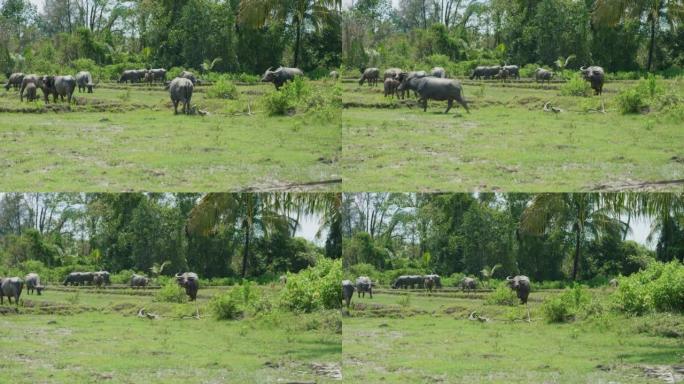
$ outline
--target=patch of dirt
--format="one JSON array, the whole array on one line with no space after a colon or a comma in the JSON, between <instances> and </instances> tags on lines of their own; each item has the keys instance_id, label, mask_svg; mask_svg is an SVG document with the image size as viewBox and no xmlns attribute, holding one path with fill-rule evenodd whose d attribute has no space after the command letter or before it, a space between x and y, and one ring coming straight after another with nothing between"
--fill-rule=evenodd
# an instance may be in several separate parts
<instances>
[{"instance_id":1,"label":"patch of dirt","mask_svg":"<svg viewBox=\"0 0 684 384\"><path fill-rule=\"evenodd\" d=\"M646 377L658 379L664 382L669 384L682 383L684 382L684 366L666 365L643 365L641 367Z\"/></svg>"},{"instance_id":2,"label":"patch of dirt","mask_svg":"<svg viewBox=\"0 0 684 384\"><path fill-rule=\"evenodd\" d=\"M670 160L674 162L681 163L683 163L684 165L684 156L672 156Z\"/></svg>"},{"instance_id":3,"label":"patch of dirt","mask_svg":"<svg viewBox=\"0 0 684 384\"><path fill-rule=\"evenodd\" d=\"M614 181L596 184L590 187L590 190L595 191L638 191L642 192L653 191L665 191L675 189L681 189L684 184L684 179L676 179L674 180L639 181L626 180L628 181Z\"/></svg>"},{"instance_id":4,"label":"patch of dirt","mask_svg":"<svg viewBox=\"0 0 684 384\"><path fill-rule=\"evenodd\" d=\"M255 184L242 190L242 192L266 192L289 191L305 191L324 190L333 189L342 184L342 178L336 178L334 179L295 183L280 181L275 181L255 183Z\"/></svg>"},{"instance_id":5,"label":"patch of dirt","mask_svg":"<svg viewBox=\"0 0 684 384\"><path fill-rule=\"evenodd\" d=\"M331 378L335 380L341 380L342 378L341 367L339 363L311 363L310 368L316 375Z\"/></svg>"}]
</instances>

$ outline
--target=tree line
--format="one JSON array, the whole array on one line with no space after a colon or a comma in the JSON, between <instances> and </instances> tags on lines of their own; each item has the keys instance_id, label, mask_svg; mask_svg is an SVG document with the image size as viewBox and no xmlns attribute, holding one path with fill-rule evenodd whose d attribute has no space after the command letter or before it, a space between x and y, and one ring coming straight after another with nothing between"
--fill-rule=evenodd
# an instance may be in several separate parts
<instances>
[{"instance_id":1,"label":"tree line","mask_svg":"<svg viewBox=\"0 0 684 384\"><path fill-rule=\"evenodd\" d=\"M339 10L342 0L132 0L44 0L41 7L37 7L28 0L0 0L0 68L3 73L31 71L45 73L56 72L78 60L86 60L100 66L119 64L123 67L171 68L176 67L191 68L202 71L261 73L268 67L282 65L297 66L306 71L325 71L340 65L341 47Z\"/></svg>"},{"instance_id":2,"label":"tree line","mask_svg":"<svg viewBox=\"0 0 684 384\"><path fill-rule=\"evenodd\" d=\"M600 65L609 71L668 71L673 74L680 74L684 65L684 4L680 1L640 1L626 2L614 0L536 0L514 1L500 0L480 1L442 0L438 1L416 0L401 0L395 8L390 0L355 0L343 16L343 63L350 68L373 66L399 66L412 69L415 63L446 66L447 61L467 61L473 64L504 63L521 65L530 64L574 68L590 65Z\"/></svg>"},{"instance_id":3,"label":"tree line","mask_svg":"<svg viewBox=\"0 0 684 384\"><path fill-rule=\"evenodd\" d=\"M5 193L0 199L0 268L7 270L35 260L50 268L69 266L80 266L104 269L114 273L124 270L147 272L163 268L165 275L191 269L204 278L221 277L252 277L267 274L275 276L284 272L295 272L314 264L318 258L340 258L341 252L340 214L341 195L331 193L299 194L219 193L215 194L171 193ZM305 216L319 221L320 245L296 235Z\"/></svg>"},{"instance_id":4,"label":"tree line","mask_svg":"<svg viewBox=\"0 0 684 384\"><path fill-rule=\"evenodd\" d=\"M684 261L684 195L662 193L638 194L620 193L602 194L596 193L542 194L442 193L436 194L362 193L345 195L343 202L343 260L346 268L359 263L371 264L378 270L417 268L447 276L456 273L475 275L494 273L499 278L519 273L525 274L536 280L588 280L598 276L627 275L644 268L653 260L668 261L675 260ZM649 237L655 245L654 251L628 238L632 221L647 218L652 224Z\"/></svg>"}]
</instances>

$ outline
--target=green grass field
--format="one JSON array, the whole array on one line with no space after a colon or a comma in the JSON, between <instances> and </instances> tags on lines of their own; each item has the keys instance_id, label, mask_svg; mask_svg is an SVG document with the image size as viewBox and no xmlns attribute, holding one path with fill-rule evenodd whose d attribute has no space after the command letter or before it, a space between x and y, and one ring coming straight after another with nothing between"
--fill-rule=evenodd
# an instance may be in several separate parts
<instances>
[{"instance_id":1,"label":"green grass field","mask_svg":"<svg viewBox=\"0 0 684 384\"><path fill-rule=\"evenodd\" d=\"M0 316L0 355L0 383L189 383L231 383L334 382L340 373L341 345L341 331L339 327L339 310L297 315L287 312L273 311L260 317L233 321L219 321L212 318L208 306L209 298L228 287L201 289L197 308L194 303L178 304L152 302L152 291L104 290L80 289L78 295L72 290L46 290L42 296L23 295L18 315L5 303ZM159 315L156 320L138 317L137 313L142 308ZM264 294L274 299L279 287L260 287ZM190 317L198 307L201 316L199 320Z\"/></svg>"},{"instance_id":2,"label":"green grass field","mask_svg":"<svg viewBox=\"0 0 684 384\"><path fill-rule=\"evenodd\" d=\"M603 97L606 113L599 113L601 98L593 96L589 98L560 96L557 82L544 87L528 82L505 84L464 80L464 94L471 107L471 114L456 106L445 116L446 103L431 101L426 112L413 102L398 102L384 97L381 83L376 89L345 81L343 99L343 154L341 164L345 191L522 191L649 190L682 190L684 176L684 132L681 119L672 114L621 115L614 100L618 89L635 83L630 81L606 83ZM668 81L665 85L684 97L682 82ZM543 112L543 106L547 103L564 111L560 113Z\"/></svg>"},{"instance_id":3,"label":"green grass field","mask_svg":"<svg viewBox=\"0 0 684 384\"><path fill-rule=\"evenodd\" d=\"M684 362L684 316L667 315L639 318L628 318L614 314L606 314L565 324L548 324L541 318L540 305L544 297L557 294L557 290L533 292L530 297L531 323L526 322L525 306L512 307L483 304L486 293L467 294L453 291L432 296L413 292L409 299L393 290L377 290L373 299L353 297L350 315L343 318L343 369L345 382L418 383L627 383L663 383L666 375ZM591 289L591 295L605 300L611 291L606 289ZM489 321L468 320L473 312ZM671 337L657 336L675 330Z\"/></svg>"},{"instance_id":4,"label":"green grass field","mask_svg":"<svg viewBox=\"0 0 684 384\"><path fill-rule=\"evenodd\" d=\"M138 190L153 191L302 190L335 190L339 188L340 173L338 163L340 155L340 121L324 113L312 112L290 116L269 116L263 105L262 96L273 89L273 84L238 86L240 94L239 100L219 100L205 98L205 87L197 87L192 102L210 114L205 116L174 116L168 93L160 86L151 87L135 85L100 84L93 94L75 93L78 103L69 108L63 103L43 105L42 92L38 91L41 101L32 103L20 103L17 90L0 90L0 173L4 191L32 190L51 191L125 191ZM327 87L324 82L312 82L315 87Z\"/></svg>"}]
</instances>

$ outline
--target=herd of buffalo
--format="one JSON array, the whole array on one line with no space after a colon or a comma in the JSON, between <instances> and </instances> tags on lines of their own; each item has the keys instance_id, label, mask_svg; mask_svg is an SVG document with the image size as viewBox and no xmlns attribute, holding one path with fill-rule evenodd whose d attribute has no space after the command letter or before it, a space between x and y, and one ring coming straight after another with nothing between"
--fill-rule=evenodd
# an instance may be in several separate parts
<instances>
[{"instance_id":1,"label":"herd of buffalo","mask_svg":"<svg viewBox=\"0 0 684 384\"><path fill-rule=\"evenodd\" d=\"M424 289L431 293L435 289L441 289L442 287L440 275L435 274L430 274L426 275L402 275L397 277L390 285L391 289L413 289L417 288ZM342 281L342 294L344 302L348 309L350 306L354 291L357 291L359 297L365 297L365 293L369 293L371 299L373 297L372 292L374 284L368 276L362 276L357 278L355 284L350 280L346 280ZM506 278L508 284L511 289L515 291L522 304L527 304L528 297L531 289L530 281L528 277L523 275L512 276ZM474 291L477 287L477 282L474 278L464 277L459 283L459 287L464 291Z\"/></svg>"},{"instance_id":2,"label":"herd of buffalo","mask_svg":"<svg viewBox=\"0 0 684 384\"><path fill-rule=\"evenodd\" d=\"M396 97L404 100L408 91L413 91L426 111L428 100L447 101L448 105L445 114L449 112L455 100L469 112L467 103L463 96L462 84L457 80L448 78L446 71L443 67L434 67L429 73L425 71L416 71L406 72L398 68L389 68L383 72L384 97ZM500 79L504 81L511 79L520 79L520 67L516 65L499 65L495 66L479 66L472 70L469 79ZM585 80L590 82L596 95L601 95L605 78L604 68L598 66L580 67L580 72ZM381 77L380 68L366 68L361 70L362 74L358 81L359 85L367 84L371 86L376 86ZM552 71L541 68L537 68L534 74L534 79L543 84L550 81L554 75Z\"/></svg>"},{"instance_id":3,"label":"herd of buffalo","mask_svg":"<svg viewBox=\"0 0 684 384\"><path fill-rule=\"evenodd\" d=\"M19 299L25 285L28 295L35 291L39 296L45 288L41 283L40 276L36 273L28 273L23 280L19 277L14 277L0 278L0 304L4 304L4 297L8 298L10 305L13 299L15 305L19 305ZM96 272L72 272L67 275L62 284L65 286L85 286L90 285L100 287L111 285L109 272L105 271L98 271ZM186 290L185 292L192 302L196 300L199 287L199 277L195 272L176 273L175 278L178 285ZM144 288L148 286L150 282L149 278L143 275L133 274L129 280L129 286L133 288Z\"/></svg>"}]
</instances>

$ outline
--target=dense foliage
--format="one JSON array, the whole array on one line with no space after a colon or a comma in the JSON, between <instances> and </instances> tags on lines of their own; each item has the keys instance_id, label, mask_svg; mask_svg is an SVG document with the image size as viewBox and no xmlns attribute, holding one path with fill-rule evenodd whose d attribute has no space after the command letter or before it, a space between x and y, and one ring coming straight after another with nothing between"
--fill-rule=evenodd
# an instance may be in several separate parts
<instances>
[{"instance_id":1,"label":"dense foliage","mask_svg":"<svg viewBox=\"0 0 684 384\"><path fill-rule=\"evenodd\" d=\"M125 68L185 68L201 71L262 73L267 67L282 65L299 66L306 71L318 71L339 66L341 49L339 1L318 0L314 1L290 0L271 2L255 0L192 0L168 1L80 0L76 1L54 0L43 1L39 9L30 0L0 0L0 73L6 73L14 71L50 73L89 69L93 70L95 65L103 67L102 78L111 79Z\"/></svg>"},{"instance_id":2,"label":"dense foliage","mask_svg":"<svg viewBox=\"0 0 684 384\"><path fill-rule=\"evenodd\" d=\"M620 278L615 296L615 300L619 309L625 312L639 315L651 312L684 312L684 265L675 261L668 263L652 263L644 270L627 277Z\"/></svg>"},{"instance_id":3,"label":"dense foliage","mask_svg":"<svg viewBox=\"0 0 684 384\"><path fill-rule=\"evenodd\" d=\"M319 309L332 309L341 307L341 294L340 283L342 279L342 263L338 260L332 260L322 259L314 266L312 266L296 274L288 274L286 286L282 293L281 300L281 306L292 311L309 312Z\"/></svg>"},{"instance_id":4,"label":"dense foliage","mask_svg":"<svg viewBox=\"0 0 684 384\"><path fill-rule=\"evenodd\" d=\"M659 70L668 75L681 74L684 66L683 30L680 26L684 15L681 2L619 2L605 1L539 0L520 2L497 0L479 2L404 0L397 2L386 0L358 0L343 16L343 61L346 68L355 69L374 66L429 69L434 66L443 66L453 75L465 75L477 65L510 63L522 66L528 64L552 66L556 69L577 69L581 66L600 65L612 72Z\"/></svg>"},{"instance_id":5,"label":"dense foliage","mask_svg":"<svg viewBox=\"0 0 684 384\"><path fill-rule=\"evenodd\" d=\"M107 269L111 272L113 281L119 283L127 282L134 270L151 276L172 274L182 271L192 270L199 274L205 284L223 284L233 282L215 278L240 276L274 281L282 273L300 271L326 255L326 249L296 235L304 217L321 218L321 231L329 236L340 236L328 229L336 214L338 195L332 194L150 194L134 193L112 194L74 194L0 193L0 275L22 275L28 272L37 272L50 281L58 281L71 271ZM340 251L331 249L334 258Z\"/></svg>"}]
</instances>

